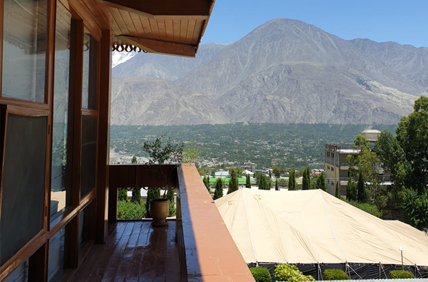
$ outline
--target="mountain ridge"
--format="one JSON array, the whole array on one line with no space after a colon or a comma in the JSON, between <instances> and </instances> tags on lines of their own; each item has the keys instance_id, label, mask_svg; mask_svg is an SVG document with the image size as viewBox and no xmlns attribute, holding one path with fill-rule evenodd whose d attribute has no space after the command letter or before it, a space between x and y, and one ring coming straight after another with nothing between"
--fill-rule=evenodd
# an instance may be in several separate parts
<instances>
[{"instance_id":1,"label":"mountain ridge","mask_svg":"<svg viewBox=\"0 0 428 282\"><path fill-rule=\"evenodd\" d=\"M180 95L169 95L170 99L162 99L158 92L144 92L146 96L152 96L164 102L155 104L158 116L134 114L121 105L121 110L112 109L112 124L184 124L254 122L289 123L343 123L392 124L398 122L401 116L410 113L414 100L428 90L428 48L403 45L393 42L378 43L367 39L344 40L321 29L297 20L280 18L269 21L255 29L237 42L226 45L213 44L200 46L201 56L194 61L180 61L181 58L153 56L142 62L147 71L133 71L134 76L142 75L147 76L149 72L148 61L155 69L149 75L159 78L158 82L172 92L180 93ZM128 65L138 63L136 56L113 69L113 73L117 76L124 74L123 69L133 70ZM152 85L153 81L143 79L139 82L135 77L126 83L139 83L139 87L167 93ZM119 95L136 96L128 89ZM147 103L151 98L147 97L139 102ZM168 113L171 109L178 110L177 114ZM127 99L116 99L118 105ZM129 117L125 119L119 117L124 114ZM181 116L179 111L189 113ZM187 103L179 103L180 99Z\"/></svg>"}]
</instances>

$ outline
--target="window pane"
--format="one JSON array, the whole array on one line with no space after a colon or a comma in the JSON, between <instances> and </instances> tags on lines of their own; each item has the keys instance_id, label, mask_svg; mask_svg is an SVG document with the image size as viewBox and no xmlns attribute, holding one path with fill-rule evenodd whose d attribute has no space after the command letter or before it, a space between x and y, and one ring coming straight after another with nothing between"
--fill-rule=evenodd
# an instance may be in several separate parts
<instances>
[{"instance_id":1,"label":"window pane","mask_svg":"<svg viewBox=\"0 0 428 282\"><path fill-rule=\"evenodd\" d=\"M51 282L61 281L64 271L64 259L65 237L65 226L56 234L49 240L49 251L48 274L48 281Z\"/></svg>"},{"instance_id":2,"label":"window pane","mask_svg":"<svg viewBox=\"0 0 428 282\"><path fill-rule=\"evenodd\" d=\"M56 21L55 66L54 97L54 111L53 115L54 123L53 127L52 162L51 187L51 222L60 216L67 206L71 205L72 142L73 118L73 109L69 108L70 102L69 87L70 49L71 15L61 3L58 2Z\"/></svg>"},{"instance_id":3,"label":"window pane","mask_svg":"<svg viewBox=\"0 0 428 282\"><path fill-rule=\"evenodd\" d=\"M3 49L3 76L2 93L3 97L7 97L35 102L44 103L45 77L45 65L47 42L47 0L4 0L4 26Z\"/></svg>"},{"instance_id":4,"label":"window pane","mask_svg":"<svg viewBox=\"0 0 428 282\"><path fill-rule=\"evenodd\" d=\"M47 121L47 117L27 117L8 114L4 162L2 201L1 211L0 228L1 233L0 242L0 250L1 264L3 264L14 255L40 231L43 229L44 200L46 145Z\"/></svg>"},{"instance_id":5,"label":"window pane","mask_svg":"<svg viewBox=\"0 0 428 282\"><path fill-rule=\"evenodd\" d=\"M98 43L92 36L85 27L84 37L83 70L83 77L82 100L82 108L97 110L97 95L98 73Z\"/></svg>"},{"instance_id":6,"label":"window pane","mask_svg":"<svg viewBox=\"0 0 428 282\"><path fill-rule=\"evenodd\" d=\"M97 137L97 116L82 116L82 139L81 172L81 196L82 198L95 188L96 170L96 159Z\"/></svg>"}]
</instances>

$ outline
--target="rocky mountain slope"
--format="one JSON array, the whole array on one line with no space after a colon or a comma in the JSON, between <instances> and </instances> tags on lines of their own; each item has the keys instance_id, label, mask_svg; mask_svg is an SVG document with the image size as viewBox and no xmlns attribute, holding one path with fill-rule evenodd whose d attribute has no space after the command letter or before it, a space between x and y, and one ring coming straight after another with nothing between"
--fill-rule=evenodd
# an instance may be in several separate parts
<instances>
[{"instance_id":1,"label":"rocky mountain slope","mask_svg":"<svg viewBox=\"0 0 428 282\"><path fill-rule=\"evenodd\" d=\"M276 19L265 23L237 42L226 46L214 44L201 45L196 60L147 54L139 54L113 69L113 75L123 77L113 80L112 124L191 124L240 122L307 123L336 123L393 124L398 122L400 117L409 113L416 98L424 93L428 87L428 48L417 48L392 42L378 43L365 39L343 40L316 27L296 20ZM143 78L147 76L158 77L158 80ZM122 78L131 75L135 78Z\"/></svg>"}]
</instances>

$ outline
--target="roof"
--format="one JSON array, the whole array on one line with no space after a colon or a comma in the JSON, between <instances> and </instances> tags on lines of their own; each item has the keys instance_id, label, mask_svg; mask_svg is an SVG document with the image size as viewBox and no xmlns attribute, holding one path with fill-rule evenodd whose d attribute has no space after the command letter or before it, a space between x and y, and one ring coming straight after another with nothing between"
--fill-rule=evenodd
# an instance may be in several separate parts
<instances>
[{"instance_id":1,"label":"roof","mask_svg":"<svg viewBox=\"0 0 428 282\"><path fill-rule=\"evenodd\" d=\"M428 237L422 232L406 224L396 221L386 221L371 215L340 200L321 190L291 191L275 191L253 190L243 188L215 201L221 215L246 262L305 263L364 263L401 264L401 257L398 249L400 245L404 250L404 264L411 265L428 265Z\"/></svg>"},{"instance_id":2,"label":"roof","mask_svg":"<svg viewBox=\"0 0 428 282\"><path fill-rule=\"evenodd\" d=\"M146 0L142 1L116 0L88 0L82 1L60 0L68 9L73 8L85 21L85 26L98 38L102 29L111 29L113 34L113 43L119 51L125 47L132 51L136 47L148 52L193 57L197 53L198 46L207 26L214 4L216 0Z\"/></svg>"}]
</instances>

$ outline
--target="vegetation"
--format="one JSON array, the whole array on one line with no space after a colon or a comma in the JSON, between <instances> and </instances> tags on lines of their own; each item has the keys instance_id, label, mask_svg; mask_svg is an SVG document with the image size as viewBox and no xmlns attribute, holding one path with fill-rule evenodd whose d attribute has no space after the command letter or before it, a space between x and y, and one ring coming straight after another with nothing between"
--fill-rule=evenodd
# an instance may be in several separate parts
<instances>
[{"instance_id":1,"label":"vegetation","mask_svg":"<svg viewBox=\"0 0 428 282\"><path fill-rule=\"evenodd\" d=\"M339 198L340 200L341 198L341 196L339 190L339 183L337 180L335 188L335 197Z\"/></svg>"},{"instance_id":2,"label":"vegetation","mask_svg":"<svg viewBox=\"0 0 428 282\"><path fill-rule=\"evenodd\" d=\"M238 190L238 183L237 174L236 170L232 168L231 171L231 177L229 181L228 190L227 194L229 194L233 192Z\"/></svg>"},{"instance_id":3,"label":"vegetation","mask_svg":"<svg viewBox=\"0 0 428 282\"><path fill-rule=\"evenodd\" d=\"M276 265L275 268L274 273L274 277L275 281L291 281L289 282L296 281L315 281L315 279L311 276L310 275L306 276L302 274L302 272L294 265L282 264L280 265Z\"/></svg>"},{"instance_id":4,"label":"vegetation","mask_svg":"<svg viewBox=\"0 0 428 282\"><path fill-rule=\"evenodd\" d=\"M219 198L223 197L223 186L222 179L220 178L218 178L216 182L214 196L214 200L215 200Z\"/></svg>"},{"instance_id":5,"label":"vegetation","mask_svg":"<svg viewBox=\"0 0 428 282\"><path fill-rule=\"evenodd\" d=\"M390 279L402 279L411 278L415 278L415 277L412 273L408 271L398 270L392 270L394 271L390 271L389 276Z\"/></svg>"},{"instance_id":6,"label":"vegetation","mask_svg":"<svg viewBox=\"0 0 428 282\"><path fill-rule=\"evenodd\" d=\"M383 212L379 210L378 209L376 205L367 203L363 203L355 201L352 201L346 200L346 202L374 216L381 218L383 214Z\"/></svg>"},{"instance_id":7,"label":"vegetation","mask_svg":"<svg viewBox=\"0 0 428 282\"><path fill-rule=\"evenodd\" d=\"M251 272L256 282L270 282L272 281L271 276L268 269L267 269L263 267L252 267L251 269L250 267L250 272Z\"/></svg>"},{"instance_id":8,"label":"vegetation","mask_svg":"<svg viewBox=\"0 0 428 282\"><path fill-rule=\"evenodd\" d=\"M348 180L346 188L346 199L350 201L356 201L356 194L357 192L355 183L351 177L349 177Z\"/></svg>"},{"instance_id":9,"label":"vegetation","mask_svg":"<svg viewBox=\"0 0 428 282\"><path fill-rule=\"evenodd\" d=\"M278 191L279 191L279 182L277 178L275 181L275 190Z\"/></svg>"},{"instance_id":10,"label":"vegetation","mask_svg":"<svg viewBox=\"0 0 428 282\"><path fill-rule=\"evenodd\" d=\"M302 188L302 190L306 190L310 189L310 173L309 166L307 166L303 171Z\"/></svg>"},{"instance_id":11,"label":"vegetation","mask_svg":"<svg viewBox=\"0 0 428 282\"><path fill-rule=\"evenodd\" d=\"M269 178L264 175L265 174L260 173L258 177L259 177L259 181L258 188L262 190L270 190L268 179Z\"/></svg>"},{"instance_id":12,"label":"vegetation","mask_svg":"<svg viewBox=\"0 0 428 282\"><path fill-rule=\"evenodd\" d=\"M117 216L118 221L119 220L136 219L141 219L146 217L146 203L139 204L139 203L130 202L122 200L117 201L117 209L118 207Z\"/></svg>"},{"instance_id":13,"label":"vegetation","mask_svg":"<svg viewBox=\"0 0 428 282\"><path fill-rule=\"evenodd\" d=\"M351 279L349 277L343 270L339 269L326 269L323 274L323 280L347 280Z\"/></svg>"},{"instance_id":14,"label":"vegetation","mask_svg":"<svg viewBox=\"0 0 428 282\"><path fill-rule=\"evenodd\" d=\"M316 189L321 189L325 191L326 191L325 178L325 173L323 172L317 177L316 182Z\"/></svg>"},{"instance_id":15,"label":"vegetation","mask_svg":"<svg viewBox=\"0 0 428 282\"><path fill-rule=\"evenodd\" d=\"M203 182L207 189L210 194L211 192L209 184L209 180L210 180L209 176L204 176L203 178Z\"/></svg>"},{"instance_id":16,"label":"vegetation","mask_svg":"<svg viewBox=\"0 0 428 282\"><path fill-rule=\"evenodd\" d=\"M169 126L111 126L111 147L117 151L131 155L144 156L142 144L147 140L162 136L169 138L178 144L183 143L187 144L190 135L195 142L191 144L194 150L200 149L201 162L219 167L223 165L224 160L236 162L236 165L249 161L256 163L257 167L262 168L276 167L280 168L295 167L299 169L308 166L315 168L324 167L324 151L326 143L350 143L356 135L365 129L365 125L339 125L317 124L247 124L238 123L234 124L204 125ZM382 130L394 131L397 126L377 126L377 129ZM274 169L273 174L277 177L276 172Z\"/></svg>"},{"instance_id":17,"label":"vegetation","mask_svg":"<svg viewBox=\"0 0 428 282\"><path fill-rule=\"evenodd\" d=\"M293 167L291 170L290 168L289 175L288 190L296 190L296 183L295 174L295 170Z\"/></svg>"},{"instance_id":18,"label":"vegetation","mask_svg":"<svg viewBox=\"0 0 428 282\"><path fill-rule=\"evenodd\" d=\"M118 201L125 201L129 200L127 198L127 189L121 188L118 191Z\"/></svg>"},{"instance_id":19,"label":"vegetation","mask_svg":"<svg viewBox=\"0 0 428 282\"><path fill-rule=\"evenodd\" d=\"M384 200L389 207L401 206L410 224L419 229L428 226L428 191L427 187L428 183L428 161L428 144L427 140L428 132L428 97L421 96L414 104L414 111L407 116L401 118L396 130L397 136L393 137L388 131L383 131L375 145L375 150L384 169L389 169L392 176L393 185L385 189L376 192L375 196ZM369 200L373 195L368 194Z\"/></svg>"},{"instance_id":20,"label":"vegetation","mask_svg":"<svg viewBox=\"0 0 428 282\"><path fill-rule=\"evenodd\" d=\"M250 176L248 173L246 176L246 188L251 188L251 181Z\"/></svg>"}]
</instances>

